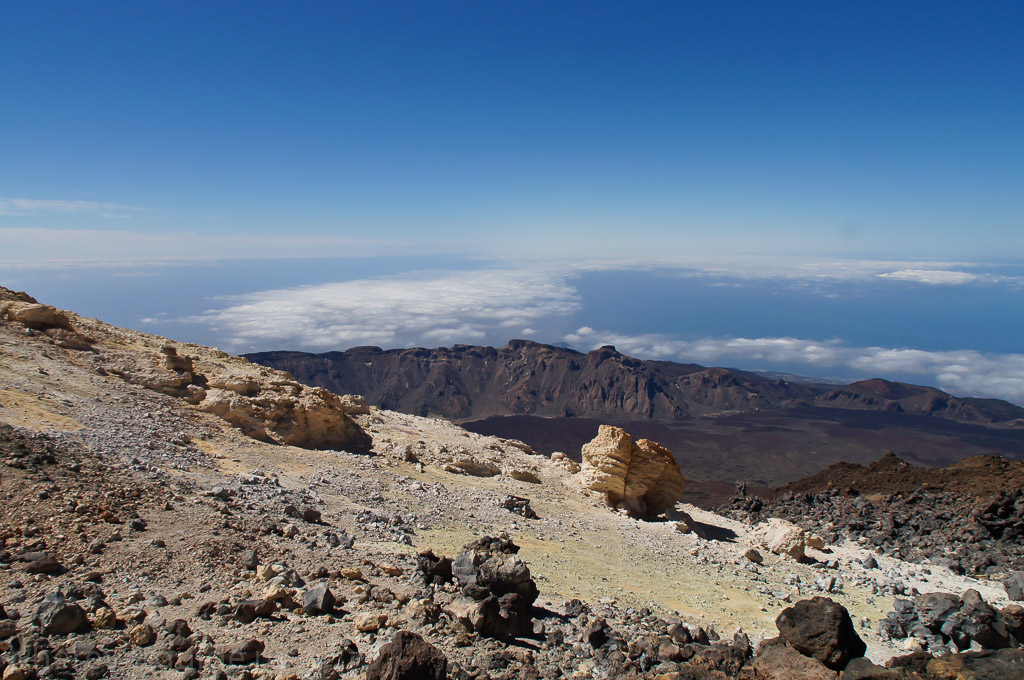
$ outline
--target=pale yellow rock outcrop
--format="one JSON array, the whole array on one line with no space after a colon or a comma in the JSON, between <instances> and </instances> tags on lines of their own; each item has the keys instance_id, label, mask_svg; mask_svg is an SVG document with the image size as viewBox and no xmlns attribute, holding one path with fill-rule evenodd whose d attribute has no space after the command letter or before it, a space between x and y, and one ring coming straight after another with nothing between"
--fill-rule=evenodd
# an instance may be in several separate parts
<instances>
[{"instance_id":1,"label":"pale yellow rock outcrop","mask_svg":"<svg viewBox=\"0 0 1024 680\"><path fill-rule=\"evenodd\" d=\"M582 447L581 484L588 489L604 493L609 506L625 509L633 515L652 516L660 514L672 508L682 495L685 480L675 459L669 450L653 441L642 439L635 442L622 428L601 424L597 437Z\"/></svg>"}]
</instances>

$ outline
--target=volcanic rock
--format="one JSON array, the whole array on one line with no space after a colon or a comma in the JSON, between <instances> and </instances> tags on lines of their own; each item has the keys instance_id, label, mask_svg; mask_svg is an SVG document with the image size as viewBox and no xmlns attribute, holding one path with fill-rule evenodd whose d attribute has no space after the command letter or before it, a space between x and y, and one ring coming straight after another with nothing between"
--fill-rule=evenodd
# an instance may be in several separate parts
<instances>
[{"instance_id":1,"label":"volcanic rock","mask_svg":"<svg viewBox=\"0 0 1024 680\"><path fill-rule=\"evenodd\" d=\"M252 639L236 644L221 650L218 654L218 658L225 664L234 665L247 665L258 661L265 648L265 644L261 641L256 639Z\"/></svg>"},{"instance_id":2,"label":"volcanic rock","mask_svg":"<svg viewBox=\"0 0 1024 680\"><path fill-rule=\"evenodd\" d=\"M531 608L538 595L538 590L527 566L518 556L519 547L507 539L484 537L465 546L452 564L452 574L462 588L462 595L451 602L447 609L467 630L491 637L512 637L530 634L532 630Z\"/></svg>"},{"instance_id":3,"label":"volcanic rock","mask_svg":"<svg viewBox=\"0 0 1024 680\"><path fill-rule=\"evenodd\" d=\"M1003 585L1006 590L1008 599L1016 601L1024 601L1024 571L1014 571L1008 578L1003 581Z\"/></svg>"},{"instance_id":4,"label":"volcanic rock","mask_svg":"<svg viewBox=\"0 0 1024 680\"><path fill-rule=\"evenodd\" d=\"M43 601L38 607L34 616L34 620L45 635L66 635L74 632L87 624L86 613L78 604L67 602L63 593L58 591L45 597Z\"/></svg>"},{"instance_id":5,"label":"volcanic rock","mask_svg":"<svg viewBox=\"0 0 1024 680\"><path fill-rule=\"evenodd\" d=\"M752 666L760 680L836 680L839 676L835 671L828 668L818 659L803 655L796 650L775 638L765 641L759 648L753 661Z\"/></svg>"},{"instance_id":6,"label":"volcanic rock","mask_svg":"<svg viewBox=\"0 0 1024 680\"><path fill-rule=\"evenodd\" d=\"M681 497L685 480L675 459L669 450L650 440L642 439L636 442L622 428L602 424L596 437L582 448L581 484L588 489L604 493L609 506L625 509L632 514L640 516L655 516L672 508Z\"/></svg>"},{"instance_id":7,"label":"volcanic rock","mask_svg":"<svg viewBox=\"0 0 1024 680\"><path fill-rule=\"evenodd\" d=\"M379 656L370 663L366 672L366 680L446 680L448 660L443 653L418 635L408 631L399 631L390 641L381 648Z\"/></svg>"},{"instance_id":8,"label":"volcanic rock","mask_svg":"<svg viewBox=\"0 0 1024 680\"><path fill-rule=\"evenodd\" d=\"M326 614L332 612L336 603L336 599L329 589L326 581L322 581L312 588L306 591L303 595L303 611L307 614Z\"/></svg>"},{"instance_id":9,"label":"volcanic rock","mask_svg":"<svg viewBox=\"0 0 1024 680\"><path fill-rule=\"evenodd\" d=\"M848 612L843 606L828 598L817 596L807 600L801 600L791 607L787 608L777 617L776 622L782 640L802 654L815 658L832 670L842 670L851 659L863 656L867 647L857 634Z\"/></svg>"}]
</instances>

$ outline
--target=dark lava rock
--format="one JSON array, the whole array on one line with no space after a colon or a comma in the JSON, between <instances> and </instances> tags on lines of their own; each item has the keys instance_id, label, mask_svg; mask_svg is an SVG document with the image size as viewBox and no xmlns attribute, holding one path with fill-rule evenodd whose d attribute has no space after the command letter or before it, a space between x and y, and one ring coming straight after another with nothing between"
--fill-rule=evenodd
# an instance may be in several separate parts
<instances>
[{"instance_id":1,"label":"dark lava rock","mask_svg":"<svg viewBox=\"0 0 1024 680\"><path fill-rule=\"evenodd\" d=\"M532 509L530 500L526 498L510 495L505 498L500 506L527 519L537 519L539 518L535 511Z\"/></svg>"},{"instance_id":2,"label":"dark lava rock","mask_svg":"<svg viewBox=\"0 0 1024 680\"><path fill-rule=\"evenodd\" d=\"M75 632L87 624L86 612L76 604L67 602L63 593L59 591L46 596L37 609L33 620L40 628L45 635L65 635Z\"/></svg>"},{"instance_id":3,"label":"dark lava rock","mask_svg":"<svg viewBox=\"0 0 1024 680\"><path fill-rule=\"evenodd\" d=\"M451 582L453 577L452 570L452 559L442 556L438 557L429 549L420 552L417 557L417 569L423 578L426 585L440 585Z\"/></svg>"},{"instance_id":4,"label":"dark lava rock","mask_svg":"<svg viewBox=\"0 0 1024 680\"><path fill-rule=\"evenodd\" d=\"M842 676L843 680L900 680L900 675L895 671L875 664L864 657L860 657L850 661L843 671Z\"/></svg>"},{"instance_id":5,"label":"dark lava rock","mask_svg":"<svg viewBox=\"0 0 1024 680\"><path fill-rule=\"evenodd\" d=\"M446 680L448 660L441 651L423 640L420 636L408 631L400 631L386 644L381 648L379 656L369 664L366 674L366 680Z\"/></svg>"},{"instance_id":6,"label":"dark lava rock","mask_svg":"<svg viewBox=\"0 0 1024 680\"><path fill-rule=\"evenodd\" d=\"M988 604L976 590L970 589L963 594L961 607L959 612L963 619L961 626L962 630L973 640L986 649L999 649L1013 646L1014 641L1005 622L996 610Z\"/></svg>"},{"instance_id":7,"label":"dark lava rock","mask_svg":"<svg viewBox=\"0 0 1024 680\"><path fill-rule=\"evenodd\" d=\"M290 517L301 519L309 523L319 523L321 519L321 512L312 507L306 506L297 507L293 505L287 505L285 508L285 514Z\"/></svg>"},{"instance_id":8,"label":"dark lava rock","mask_svg":"<svg viewBox=\"0 0 1024 680\"><path fill-rule=\"evenodd\" d=\"M336 654L327 659L321 661L316 665L314 673L315 680L336 680L346 673L361 667L365 662L365 657L358 649L354 642L346 638L342 638L338 644L338 650Z\"/></svg>"},{"instance_id":9,"label":"dark lava rock","mask_svg":"<svg viewBox=\"0 0 1024 680\"><path fill-rule=\"evenodd\" d=\"M539 593L526 565L518 556L519 547L508 539L484 537L465 546L452 565L452 572L462 589L463 596L452 602L451 609L464 627L490 637L512 637L532 634L531 608Z\"/></svg>"},{"instance_id":10,"label":"dark lava rock","mask_svg":"<svg viewBox=\"0 0 1024 680\"><path fill-rule=\"evenodd\" d=\"M336 599L329 589L326 581L322 581L303 594L303 609L304 613L312 615L331 613L334 609L336 603Z\"/></svg>"},{"instance_id":11,"label":"dark lava rock","mask_svg":"<svg viewBox=\"0 0 1024 680\"><path fill-rule=\"evenodd\" d=\"M603 618L594 618L584 629L582 635L582 639L588 643L592 647L597 648L602 646L608 642L609 638L606 622Z\"/></svg>"},{"instance_id":12,"label":"dark lava rock","mask_svg":"<svg viewBox=\"0 0 1024 680\"><path fill-rule=\"evenodd\" d=\"M62 574L67 571L53 556L45 555L28 562L25 567L26 572L32 574L46 574L51 575L58 574Z\"/></svg>"},{"instance_id":13,"label":"dark lava rock","mask_svg":"<svg viewBox=\"0 0 1024 680\"><path fill-rule=\"evenodd\" d=\"M1024 571L1014 571L1007 579L1002 582L1006 590L1008 599L1016 601L1024 601Z\"/></svg>"},{"instance_id":14,"label":"dark lava rock","mask_svg":"<svg viewBox=\"0 0 1024 680\"><path fill-rule=\"evenodd\" d=\"M171 635L175 635L187 638L192 635L192 631L187 621L183 619L175 619L166 625L166 629Z\"/></svg>"},{"instance_id":15,"label":"dark lava rock","mask_svg":"<svg viewBox=\"0 0 1024 680\"><path fill-rule=\"evenodd\" d=\"M234 645L218 652L218 657L225 665L245 665L257 662L265 648L264 642L256 639L252 639Z\"/></svg>"},{"instance_id":16,"label":"dark lava rock","mask_svg":"<svg viewBox=\"0 0 1024 680\"><path fill-rule=\"evenodd\" d=\"M863 656L867 647L857 634L848 612L843 606L829 598L817 596L808 600L803 600L784 610L775 620L783 641L803 654L817 659L832 670L842 670L851 659Z\"/></svg>"},{"instance_id":17,"label":"dark lava rock","mask_svg":"<svg viewBox=\"0 0 1024 680\"><path fill-rule=\"evenodd\" d=\"M580 616L584 613L588 611L588 606L578 599L574 598L566 602L564 607L566 616L571 618L575 618Z\"/></svg>"}]
</instances>

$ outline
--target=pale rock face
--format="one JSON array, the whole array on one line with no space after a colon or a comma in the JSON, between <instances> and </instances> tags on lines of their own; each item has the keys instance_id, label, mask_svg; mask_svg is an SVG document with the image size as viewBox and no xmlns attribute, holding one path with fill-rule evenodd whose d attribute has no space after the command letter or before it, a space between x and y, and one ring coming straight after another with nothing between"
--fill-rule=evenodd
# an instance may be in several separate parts
<instances>
[{"instance_id":1,"label":"pale rock face","mask_svg":"<svg viewBox=\"0 0 1024 680\"><path fill-rule=\"evenodd\" d=\"M670 451L657 443L644 439L634 442L628 433L618 427L601 425L596 438L582 447L581 484L588 489L604 493L609 506L625 508L630 514L653 516L669 510L681 498L685 479Z\"/></svg>"},{"instance_id":2,"label":"pale rock face","mask_svg":"<svg viewBox=\"0 0 1024 680\"><path fill-rule=\"evenodd\" d=\"M64 312L48 305L18 302L5 303L6 315L12 320L21 323L31 328L58 328L70 330L71 326L69 318Z\"/></svg>"},{"instance_id":3,"label":"pale rock face","mask_svg":"<svg viewBox=\"0 0 1024 680\"><path fill-rule=\"evenodd\" d=\"M199 409L215 414L234 425L253 438L306 448L327 449L366 446L369 442L360 442L360 431L346 415L340 397L321 388L310 388L294 384L259 386L251 397L234 390L212 387L206 391L205 397L199 404Z\"/></svg>"},{"instance_id":4,"label":"pale rock face","mask_svg":"<svg viewBox=\"0 0 1024 680\"><path fill-rule=\"evenodd\" d=\"M806 534L804 530L792 523L778 518L769 518L766 522L755 528L752 533L753 539L775 554L780 555L785 554L798 561L803 558L806 544Z\"/></svg>"}]
</instances>

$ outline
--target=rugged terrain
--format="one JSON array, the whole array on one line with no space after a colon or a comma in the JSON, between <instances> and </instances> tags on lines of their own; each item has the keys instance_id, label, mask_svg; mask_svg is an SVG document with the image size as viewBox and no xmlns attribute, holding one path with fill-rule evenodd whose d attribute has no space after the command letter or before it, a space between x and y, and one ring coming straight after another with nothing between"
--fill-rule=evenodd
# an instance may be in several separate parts
<instances>
[{"instance_id":1,"label":"rugged terrain","mask_svg":"<svg viewBox=\"0 0 1024 680\"><path fill-rule=\"evenodd\" d=\"M335 391L363 394L372 405L418 415L446 417L477 433L524 441L541 454L562 452L578 461L582 446L596 435L600 424L615 424L638 436L656 440L674 452L690 483L691 502L712 508L727 500L736 479L746 481L753 489L779 486L812 474L836 462L870 463L891 449L913 463L941 466L970 455L995 454L1013 458L1024 458L1024 409L998 400L960 399L935 389L875 379L844 386L805 384L736 370L660 361L640 361L607 347L584 354L569 349L516 340L501 348L457 345L451 348L391 350L367 347L332 353L271 352L249 355L256 362L291 372L301 381Z\"/></svg>"},{"instance_id":2,"label":"rugged terrain","mask_svg":"<svg viewBox=\"0 0 1024 680\"><path fill-rule=\"evenodd\" d=\"M501 348L460 345L451 347L383 350L377 347L357 347L347 351L316 354L288 351L265 352L246 355L251 361L287 371L306 384L322 386L337 393L359 393L381 408L427 416L439 416L454 420L476 420L494 416L525 415L590 418L615 423L634 421L672 422L684 418L816 406L832 408L914 414L971 423L1024 426L1024 408L996 399L958 398L934 388L873 379L842 386L797 383L739 370L632 358L607 345L587 353L525 340L512 340Z\"/></svg>"},{"instance_id":3,"label":"rugged terrain","mask_svg":"<svg viewBox=\"0 0 1024 680\"><path fill-rule=\"evenodd\" d=\"M785 517L818 532L831 541L850 539L872 546L887 554L946 565L957 572L989 573L1024 569L1024 462L1007 460L997 456L970 457L943 468L913 466L891 453L868 466L838 463L811 477L791 483L771 493L766 499L744 494L733 498L722 512L751 522L767 517Z\"/></svg>"},{"instance_id":4,"label":"rugged terrain","mask_svg":"<svg viewBox=\"0 0 1024 680\"><path fill-rule=\"evenodd\" d=\"M1024 661L1017 649L951 655L941 662L927 655L894 663L889 676L856 655L865 652L876 663L923 645L914 636L904 641L888 623L896 597L917 592L978 593L987 603L1013 614L999 568L977 577L936 564L912 563L853 541L826 544L793 528L749 524L681 504L652 520L609 509L607 497L583 487L577 465L564 456L543 457L521 442L472 433L448 422L369 407L363 400L309 389L289 376L204 347L174 342L39 306L26 296L0 289L0 660L5 680L32 677L210 677L267 678L494 677L835 678L845 664L848 677L942 677L940 669L1001 666L1019 670ZM414 658L441 675L388 675L386 670ZM839 637L834 643L809 647L802 620ZM989 639L963 625L954 632L968 650Z\"/></svg>"}]
</instances>

